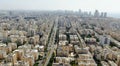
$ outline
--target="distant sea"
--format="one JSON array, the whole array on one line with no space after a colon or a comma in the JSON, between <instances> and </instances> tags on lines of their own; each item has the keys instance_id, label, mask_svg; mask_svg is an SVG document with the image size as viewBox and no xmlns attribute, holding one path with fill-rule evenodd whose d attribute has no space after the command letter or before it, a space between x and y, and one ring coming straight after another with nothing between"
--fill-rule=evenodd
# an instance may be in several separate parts
<instances>
[{"instance_id":1,"label":"distant sea","mask_svg":"<svg viewBox=\"0 0 120 66\"><path fill-rule=\"evenodd\" d=\"M113 14L108 14L109 17L120 18L120 13L115 13Z\"/></svg>"}]
</instances>

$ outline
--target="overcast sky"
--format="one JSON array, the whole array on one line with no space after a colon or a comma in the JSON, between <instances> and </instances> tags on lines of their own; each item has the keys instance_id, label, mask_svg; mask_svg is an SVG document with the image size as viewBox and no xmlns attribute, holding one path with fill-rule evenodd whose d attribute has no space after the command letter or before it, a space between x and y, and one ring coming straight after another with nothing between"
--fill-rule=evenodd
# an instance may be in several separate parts
<instances>
[{"instance_id":1,"label":"overcast sky","mask_svg":"<svg viewBox=\"0 0 120 66\"><path fill-rule=\"evenodd\" d=\"M95 9L99 9L97 10L102 11L116 13L120 13L120 7L119 9L120 5L120 0L0 0L0 9L3 10L71 10L78 11L78 9L81 9L85 11L94 11Z\"/></svg>"}]
</instances>

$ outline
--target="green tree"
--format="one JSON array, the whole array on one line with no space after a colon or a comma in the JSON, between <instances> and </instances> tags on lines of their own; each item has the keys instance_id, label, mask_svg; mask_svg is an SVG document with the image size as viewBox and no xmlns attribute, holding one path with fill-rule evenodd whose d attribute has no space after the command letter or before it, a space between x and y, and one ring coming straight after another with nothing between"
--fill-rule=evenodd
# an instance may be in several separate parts
<instances>
[{"instance_id":1,"label":"green tree","mask_svg":"<svg viewBox=\"0 0 120 66\"><path fill-rule=\"evenodd\" d=\"M4 38L2 42L6 44L10 43L11 41L11 39L9 38L5 38L5 40Z\"/></svg>"},{"instance_id":2,"label":"green tree","mask_svg":"<svg viewBox=\"0 0 120 66\"><path fill-rule=\"evenodd\" d=\"M78 63L76 61L72 61L70 62L71 66L78 66Z\"/></svg>"},{"instance_id":3,"label":"green tree","mask_svg":"<svg viewBox=\"0 0 120 66\"><path fill-rule=\"evenodd\" d=\"M22 45L22 43L18 40L16 41L17 47Z\"/></svg>"}]
</instances>

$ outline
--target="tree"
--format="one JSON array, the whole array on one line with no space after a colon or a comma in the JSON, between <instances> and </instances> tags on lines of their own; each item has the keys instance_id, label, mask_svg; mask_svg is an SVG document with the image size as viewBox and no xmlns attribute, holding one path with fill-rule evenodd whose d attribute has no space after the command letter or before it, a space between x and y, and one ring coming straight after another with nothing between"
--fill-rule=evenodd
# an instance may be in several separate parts
<instances>
[{"instance_id":1,"label":"tree","mask_svg":"<svg viewBox=\"0 0 120 66\"><path fill-rule=\"evenodd\" d=\"M17 47L22 45L22 43L18 40L16 41Z\"/></svg>"},{"instance_id":2,"label":"tree","mask_svg":"<svg viewBox=\"0 0 120 66\"><path fill-rule=\"evenodd\" d=\"M39 63L37 62L32 66L38 66Z\"/></svg>"},{"instance_id":3,"label":"tree","mask_svg":"<svg viewBox=\"0 0 120 66\"><path fill-rule=\"evenodd\" d=\"M71 66L78 66L78 63L76 61L72 61L70 62Z\"/></svg>"},{"instance_id":4,"label":"tree","mask_svg":"<svg viewBox=\"0 0 120 66\"><path fill-rule=\"evenodd\" d=\"M66 34L67 40L70 44L70 35L67 31Z\"/></svg>"},{"instance_id":5,"label":"tree","mask_svg":"<svg viewBox=\"0 0 120 66\"><path fill-rule=\"evenodd\" d=\"M85 34L83 34L81 36L83 40L85 38Z\"/></svg>"},{"instance_id":6,"label":"tree","mask_svg":"<svg viewBox=\"0 0 120 66\"><path fill-rule=\"evenodd\" d=\"M23 43L24 44L26 44L28 42L24 40Z\"/></svg>"},{"instance_id":7,"label":"tree","mask_svg":"<svg viewBox=\"0 0 120 66\"><path fill-rule=\"evenodd\" d=\"M101 27L101 30L104 30L104 27Z\"/></svg>"},{"instance_id":8,"label":"tree","mask_svg":"<svg viewBox=\"0 0 120 66\"><path fill-rule=\"evenodd\" d=\"M5 40L4 38L2 42L6 44L7 44L12 41L11 40L10 38L5 38Z\"/></svg>"},{"instance_id":9,"label":"tree","mask_svg":"<svg viewBox=\"0 0 120 66\"><path fill-rule=\"evenodd\" d=\"M53 60L54 62L55 53L53 53L51 58L50 59L50 60L47 66L52 66Z\"/></svg>"},{"instance_id":10,"label":"tree","mask_svg":"<svg viewBox=\"0 0 120 66\"><path fill-rule=\"evenodd\" d=\"M30 38L29 43L30 44L34 44L34 39Z\"/></svg>"}]
</instances>

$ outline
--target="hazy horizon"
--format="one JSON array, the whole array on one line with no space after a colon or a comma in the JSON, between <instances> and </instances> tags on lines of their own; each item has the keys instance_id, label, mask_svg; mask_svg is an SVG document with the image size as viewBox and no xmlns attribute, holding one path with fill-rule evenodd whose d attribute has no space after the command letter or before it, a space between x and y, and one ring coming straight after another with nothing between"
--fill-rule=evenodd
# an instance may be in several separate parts
<instances>
[{"instance_id":1,"label":"hazy horizon","mask_svg":"<svg viewBox=\"0 0 120 66\"><path fill-rule=\"evenodd\" d=\"M120 13L120 9L118 9L118 6L120 6L119 2L120 2L119 0L98 0L100 1L96 0L43 0L45 1L41 0L0 0L0 10L69 10L78 11L78 9L81 9L85 11L92 11L92 12L97 9L97 10L110 13Z\"/></svg>"},{"instance_id":2,"label":"hazy horizon","mask_svg":"<svg viewBox=\"0 0 120 66\"><path fill-rule=\"evenodd\" d=\"M108 16L117 17L119 17L120 19L120 9L117 7L120 6L119 2L120 4L120 1L118 0L0 0L0 10L26 10L41 11L50 11L61 10L65 10L78 11L80 9L83 11L90 11L94 12L95 10L99 10L101 12L107 12L108 14Z\"/></svg>"}]
</instances>

